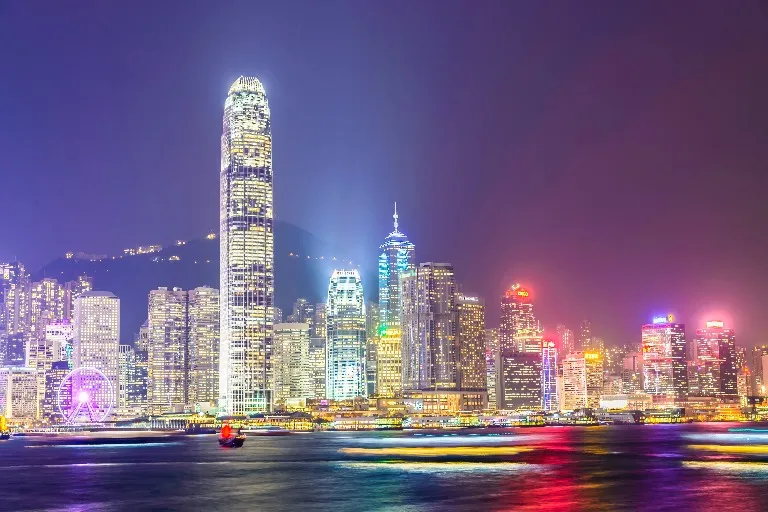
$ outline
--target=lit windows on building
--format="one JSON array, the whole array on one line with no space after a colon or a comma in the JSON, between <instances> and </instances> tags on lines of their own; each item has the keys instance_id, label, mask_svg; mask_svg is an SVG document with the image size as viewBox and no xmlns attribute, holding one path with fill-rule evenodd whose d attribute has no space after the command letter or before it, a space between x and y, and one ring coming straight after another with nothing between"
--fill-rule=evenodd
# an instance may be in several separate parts
<instances>
[{"instance_id":1,"label":"lit windows on building","mask_svg":"<svg viewBox=\"0 0 768 512\"><path fill-rule=\"evenodd\" d=\"M199 287L188 291L188 312L187 316L188 336L188 402L194 404L209 404L215 402L219 395L220 313L219 290L208 287Z\"/></svg>"},{"instance_id":2,"label":"lit windows on building","mask_svg":"<svg viewBox=\"0 0 768 512\"><path fill-rule=\"evenodd\" d=\"M358 270L334 270L329 283L327 305L326 372L326 397L333 400L353 399L357 397L365 397L367 391L365 365L366 332L365 313L362 282Z\"/></svg>"},{"instance_id":3,"label":"lit windows on building","mask_svg":"<svg viewBox=\"0 0 768 512\"><path fill-rule=\"evenodd\" d=\"M571 411L587 407L587 369L585 357L583 352L575 352L567 355L563 362L563 386L562 401L560 409L564 411Z\"/></svg>"},{"instance_id":4,"label":"lit windows on building","mask_svg":"<svg viewBox=\"0 0 768 512\"><path fill-rule=\"evenodd\" d=\"M549 412L557 411L559 409L557 389L557 350L554 342L548 340L542 349L542 376L541 380L542 388L542 410Z\"/></svg>"},{"instance_id":5,"label":"lit windows on building","mask_svg":"<svg viewBox=\"0 0 768 512\"><path fill-rule=\"evenodd\" d=\"M183 407L187 402L188 335L187 322L188 296L186 292L178 288L161 288L149 292L148 315L148 389L149 412L154 415L172 411L178 407Z\"/></svg>"},{"instance_id":6,"label":"lit windows on building","mask_svg":"<svg viewBox=\"0 0 768 512\"><path fill-rule=\"evenodd\" d=\"M282 408L292 399L302 399L311 398L313 394L309 353L310 337L310 324L296 322L275 324L274 329L274 341L273 364L275 379L275 406Z\"/></svg>"},{"instance_id":7,"label":"lit windows on building","mask_svg":"<svg viewBox=\"0 0 768 512\"><path fill-rule=\"evenodd\" d=\"M461 390L486 390L485 333L485 307L483 301L477 297L459 294L456 299L457 319L456 340L458 359L457 378L457 388Z\"/></svg>"},{"instance_id":8,"label":"lit windows on building","mask_svg":"<svg viewBox=\"0 0 768 512\"><path fill-rule=\"evenodd\" d=\"M735 335L734 331L724 327L723 321L708 321L705 328L697 330L694 345L694 363L696 374L697 387L696 392L697 396L733 398L738 397L737 378L738 371L736 358Z\"/></svg>"},{"instance_id":9,"label":"lit windows on building","mask_svg":"<svg viewBox=\"0 0 768 512\"><path fill-rule=\"evenodd\" d=\"M503 395L496 397L500 404L498 409L509 410L522 410L537 411L541 410L542 394L542 363L540 354L513 352L501 352L501 373L502 385Z\"/></svg>"},{"instance_id":10,"label":"lit windows on building","mask_svg":"<svg viewBox=\"0 0 768 512\"><path fill-rule=\"evenodd\" d=\"M684 324L675 323L670 314L670 318L664 317L655 318L652 324L642 325L643 367L644 391L648 394L673 398L684 398L688 395L687 362L687 349Z\"/></svg>"}]
</instances>

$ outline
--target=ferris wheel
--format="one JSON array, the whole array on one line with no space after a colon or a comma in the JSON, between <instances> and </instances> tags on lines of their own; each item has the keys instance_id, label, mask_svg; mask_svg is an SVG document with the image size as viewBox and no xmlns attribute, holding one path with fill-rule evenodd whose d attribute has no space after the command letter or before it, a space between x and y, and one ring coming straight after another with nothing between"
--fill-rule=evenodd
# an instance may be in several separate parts
<instances>
[{"instance_id":1,"label":"ferris wheel","mask_svg":"<svg viewBox=\"0 0 768 512\"><path fill-rule=\"evenodd\" d=\"M67 424L100 423L108 418L113 406L115 396L113 383L100 371L90 367L80 367L70 372L64 377L58 389L57 400L58 409Z\"/></svg>"}]
</instances>

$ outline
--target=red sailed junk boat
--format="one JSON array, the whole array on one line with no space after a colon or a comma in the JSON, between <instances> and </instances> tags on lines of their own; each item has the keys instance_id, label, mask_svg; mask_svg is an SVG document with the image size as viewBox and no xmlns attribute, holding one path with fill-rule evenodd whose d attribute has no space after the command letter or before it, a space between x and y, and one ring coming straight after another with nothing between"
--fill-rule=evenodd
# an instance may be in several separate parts
<instances>
[{"instance_id":1,"label":"red sailed junk boat","mask_svg":"<svg viewBox=\"0 0 768 512\"><path fill-rule=\"evenodd\" d=\"M232 428L229 424L224 424L221 430L219 441L220 446L225 447L235 448L242 447L244 443L246 436L238 432L234 432Z\"/></svg>"}]
</instances>

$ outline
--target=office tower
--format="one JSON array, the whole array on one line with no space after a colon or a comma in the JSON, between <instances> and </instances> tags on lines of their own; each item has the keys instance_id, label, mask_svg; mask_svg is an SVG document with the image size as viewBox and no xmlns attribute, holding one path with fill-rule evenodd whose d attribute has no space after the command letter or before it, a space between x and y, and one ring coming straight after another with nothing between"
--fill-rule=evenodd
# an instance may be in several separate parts
<instances>
[{"instance_id":1,"label":"office tower","mask_svg":"<svg viewBox=\"0 0 768 512\"><path fill-rule=\"evenodd\" d=\"M763 378L763 367L762 358L764 355L768 355L768 346L765 345L761 346L756 346L752 348L750 355L750 368L752 371L752 376L754 383L756 394L762 396L762 390L764 385Z\"/></svg>"},{"instance_id":2,"label":"office tower","mask_svg":"<svg viewBox=\"0 0 768 512\"><path fill-rule=\"evenodd\" d=\"M571 411L587 407L587 374L586 361L583 352L572 353L567 355L563 362L563 399L560 409L564 411Z\"/></svg>"},{"instance_id":3,"label":"office tower","mask_svg":"<svg viewBox=\"0 0 768 512\"><path fill-rule=\"evenodd\" d=\"M58 409L59 390L64 379L71 369L66 361L55 361L45 372L44 377L45 383L42 404L41 418L48 424L62 422L63 419ZM62 388L62 403L65 405L71 402L71 389Z\"/></svg>"},{"instance_id":4,"label":"office tower","mask_svg":"<svg viewBox=\"0 0 768 512\"><path fill-rule=\"evenodd\" d=\"M327 304L326 373L326 397L335 400L352 399L366 394L365 350L366 346L365 333L365 313L362 282L358 270L334 270L329 283Z\"/></svg>"},{"instance_id":5,"label":"office tower","mask_svg":"<svg viewBox=\"0 0 768 512\"><path fill-rule=\"evenodd\" d=\"M747 367L748 363L748 356L746 347L736 347L736 368L741 369Z\"/></svg>"},{"instance_id":6,"label":"office tower","mask_svg":"<svg viewBox=\"0 0 768 512\"><path fill-rule=\"evenodd\" d=\"M19 261L9 264L3 264L0 268L2 275L2 285L4 314L3 329L7 335L22 334L26 336L30 328L30 285L29 276L23 264Z\"/></svg>"},{"instance_id":7,"label":"office tower","mask_svg":"<svg viewBox=\"0 0 768 512\"><path fill-rule=\"evenodd\" d=\"M312 397L309 353L310 327L309 323L283 323L274 325L274 348L273 352L274 388L274 402L277 407L284 407L289 399L298 398L307 398Z\"/></svg>"},{"instance_id":8,"label":"office tower","mask_svg":"<svg viewBox=\"0 0 768 512\"><path fill-rule=\"evenodd\" d=\"M623 367L621 372L622 382L622 393L627 394L633 394L643 392L643 371L642 367L643 361L641 352L629 352L623 359Z\"/></svg>"},{"instance_id":9,"label":"office tower","mask_svg":"<svg viewBox=\"0 0 768 512\"><path fill-rule=\"evenodd\" d=\"M458 385L456 335L456 287L453 266L447 263L429 263L424 263L404 274L401 279L403 312L402 325L403 334L402 355L403 386L410 389L431 390L445 390L456 389Z\"/></svg>"},{"instance_id":10,"label":"office tower","mask_svg":"<svg viewBox=\"0 0 768 512\"><path fill-rule=\"evenodd\" d=\"M312 327L311 336L325 339L327 334L327 328L326 303L317 303L315 306L315 318Z\"/></svg>"},{"instance_id":11,"label":"office tower","mask_svg":"<svg viewBox=\"0 0 768 512\"><path fill-rule=\"evenodd\" d=\"M300 298L293 304L292 314L288 316L286 323L308 323L310 330L310 334L313 330L313 326L315 318L315 304L309 303L308 299Z\"/></svg>"},{"instance_id":12,"label":"office tower","mask_svg":"<svg viewBox=\"0 0 768 512\"><path fill-rule=\"evenodd\" d=\"M7 368L0 368L0 416L4 416L8 419L20 419L33 420L37 418L38 412L38 396L36 371L29 368Z\"/></svg>"},{"instance_id":13,"label":"office tower","mask_svg":"<svg viewBox=\"0 0 768 512\"><path fill-rule=\"evenodd\" d=\"M555 343L551 341L546 341L542 349L542 375L541 379L542 391L542 409L547 412L553 412L559 409L557 390L557 349Z\"/></svg>"},{"instance_id":14,"label":"office tower","mask_svg":"<svg viewBox=\"0 0 768 512\"><path fill-rule=\"evenodd\" d=\"M127 377L127 383L125 387L126 406L133 409L138 409L139 414L148 414L148 352L145 350L140 350L138 345L133 348L125 362L127 368L124 372Z\"/></svg>"},{"instance_id":15,"label":"office tower","mask_svg":"<svg viewBox=\"0 0 768 512\"><path fill-rule=\"evenodd\" d=\"M169 289L164 287L149 292L148 309L148 390L149 410L151 414L160 414L174 410L174 406L187 404L188 329L187 324L188 293L178 288Z\"/></svg>"},{"instance_id":16,"label":"office tower","mask_svg":"<svg viewBox=\"0 0 768 512\"><path fill-rule=\"evenodd\" d=\"M275 306L273 309L274 313L273 318L273 324L282 323L283 323L283 312L281 308Z\"/></svg>"},{"instance_id":17,"label":"office tower","mask_svg":"<svg viewBox=\"0 0 768 512\"><path fill-rule=\"evenodd\" d=\"M580 326L579 340L579 345L578 350L581 351L590 350L592 343L592 332L591 321L584 319Z\"/></svg>"},{"instance_id":18,"label":"office tower","mask_svg":"<svg viewBox=\"0 0 768 512\"><path fill-rule=\"evenodd\" d=\"M540 355L542 344L541 329L538 321L533 314L533 305L531 293L528 289L522 288L519 284L515 284L507 290L501 300L501 314L499 330L500 346L501 351L511 351L535 353Z\"/></svg>"},{"instance_id":19,"label":"office tower","mask_svg":"<svg viewBox=\"0 0 768 512\"><path fill-rule=\"evenodd\" d=\"M45 336L46 326L52 323L62 321L65 317L65 290L56 279L46 278L38 282L32 283L30 289L30 317L31 339L34 341L42 341Z\"/></svg>"},{"instance_id":20,"label":"office tower","mask_svg":"<svg viewBox=\"0 0 768 512\"><path fill-rule=\"evenodd\" d=\"M705 328L697 330L694 345L694 360L698 381L698 396L713 396L734 398L738 395L737 382L737 376L738 370L736 360L735 334L733 329L724 328L723 321L708 321Z\"/></svg>"},{"instance_id":21,"label":"office tower","mask_svg":"<svg viewBox=\"0 0 768 512\"><path fill-rule=\"evenodd\" d=\"M485 304L480 298L457 293L456 300L457 319L456 324L456 344L458 357L457 372L457 389L462 390L486 390L485 331Z\"/></svg>"},{"instance_id":22,"label":"office tower","mask_svg":"<svg viewBox=\"0 0 768 512\"><path fill-rule=\"evenodd\" d=\"M117 407L123 408L127 407L128 398L127 398L128 392L129 376L132 369L131 366L134 360L133 353L133 347L125 344L120 344L119 346L118 361L119 377L118 381L119 385L117 396Z\"/></svg>"},{"instance_id":23,"label":"office tower","mask_svg":"<svg viewBox=\"0 0 768 512\"><path fill-rule=\"evenodd\" d=\"M399 229L398 216L395 202L394 229L385 239L384 243L380 246L381 252L378 259L379 315L376 343L375 388L378 396L399 396L403 386L402 369L402 348L401 343L402 328L401 277L414 268L414 255L415 247Z\"/></svg>"},{"instance_id":24,"label":"office tower","mask_svg":"<svg viewBox=\"0 0 768 512\"><path fill-rule=\"evenodd\" d=\"M501 376L502 383L499 387L504 393L496 398L499 402L499 409L506 410L541 410L542 394L542 363L540 354L503 351L501 355Z\"/></svg>"},{"instance_id":25,"label":"office tower","mask_svg":"<svg viewBox=\"0 0 768 512\"><path fill-rule=\"evenodd\" d=\"M592 408L599 408L600 396L603 392L604 386L604 363L602 354L596 350L591 351L585 351L583 355L585 362L587 399L587 407Z\"/></svg>"},{"instance_id":26,"label":"office tower","mask_svg":"<svg viewBox=\"0 0 768 512\"><path fill-rule=\"evenodd\" d=\"M54 341L44 335L40 338L35 334L29 341L29 353L27 367L35 370L37 385L38 419L42 413L42 402L45 396L46 373L54 362L59 360L60 354L60 349L54 346Z\"/></svg>"},{"instance_id":27,"label":"office tower","mask_svg":"<svg viewBox=\"0 0 768 512\"><path fill-rule=\"evenodd\" d=\"M685 324L674 323L674 318L670 314L668 317L660 317L654 318L653 323L642 326L642 330L644 385L644 391L649 394L678 398L685 398L688 393L687 370L687 348L685 338Z\"/></svg>"},{"instance_id":28,"label":"office tower","mask_svg":"<svg viewBox=\"0 0 768 512\"><path fill-rule=\"evenodd\" d=\"M0 337L0 360L3 366L16 367L25 367L27 356L27 341L28 335L25 333L16 333L14 334L5 334Z\"/></svg>"},{"instance_id":29,"label":"office tower","mask_svg":"<svg viewBox=\"0 0 768 512\"><path fill-rule=\"evenodd\" d=\"M201 403L211 403L216 401L219 395L219 355L220 351L219 342L219 291L209 287L199 287L188 291L188 315L187 322L188 334L187 338L188 342L188 392L187 401L192 404Z\"/></svg>"},{"instance_id":30,"label":"office tower","mask_svg":"<svg viewBox=\"0 0 768 512\"><path fill-rule=\"evenodd\" d=\"M497 364L499 353L499 342L498 329L485 329L485 348L486 370L486 386L488 394L488 405L491 410L497 410L497 388L498 384L497 371Z\"/></svg>"},{"instance_id":31,"label":"office tower","mask_svg":"<svg viewBox=\"0 0 768 512\"><path fill-rule=\"evenodd\" d=\"M272 142L269 105L264 87L258 79L240 76L231 86L224 106L220 183L220 303L221 307L220 370L220 404L227 414L246 414L269 411L272 403L272 375L271 358L274 311L274 271Z\"/></svg>"},{"instance_id":32,"label":"office tower","mask_svg":"<svg viewBox=\"0 0 768 512\"><path fill-rule=\"evenodd\" d=\"M137 351L147 351L149 343L149 332L148 319L144 321L144 322L139 329L139 332L135 336L135 347Z\"/></svg>"},{"instance_id":33,"label":"office tower","mask_svg":"<svg viewBox=\"0 0 768 512\"><path fill-rule=\"evenodd\" d=\"M73 351L74 325L67 319L47 325L46 327L45 334L45 342L52 347L53 357L53 361L66 361L71 370L73 367Z\"/></svg>"},{"instance_id":34,"label":"office tower","mask_svg":"<svg viewBox=\"0 0 768 512\"><path fill-rule=\"evenodd\" d=\"M308 359L310 379L310 388L311 398L316 399L324 399L326 396L326 339L319 337L310 337L308 353Z\"/></svg>"},{"instance_id":35,"label":"office tower","mask_svg":"<svg viewBox=\"0 0 768 512\"><path fill-rule=\"evenodd\" d=\"M111 384L112 392L112 399L116 400L118 389L118 376L119 366L118 361L120 325L120 299L110 292L102 291L90 291L82 294L75 300L74 329L74 368L84 367L93 368L102 372ZM105 404L109 402L108 389L104 387L105 396L95 395L93 398L96 403ZM111 405L115 405L114 400Z\"/></svg>"},{"instance_id":36,"label":"office tower","mask_svg":"<svg viewBox=\"0 0 768 512\"><path fill-rule=\"evenodd\" d=\"M366 372L367 392L369 397L377 396L377 350L380 339L379 332L380 311L377 303L369 303L366 308ZM393 348L389 347L390 351Z\"/></svg>"},{"instance_id":37,"label":"office tower","mask_svg":"<svg viewBox=\"0 0 768 512\"><path fill-rule=\"evenodd\" d=\"M64 284L64 318L71 321L74 317L74 301L83 293L93 290L93 278L82 274L77 280L69 281Z\"/></svg>"},{"instance_id":38,"label":"office tower","mask_svg":"<svg viewBox=\"0 0 768 512\"><path fill-rule=\"evenodd\" d=\"M751 373L748 367L745 366L738 370L737 377L737 390L739 398L745 401L746 397L750 396L754 396L754 391L752 388L751 377Z\"/></svg>"},{"instance_id":39,"label":"office tower","mask_svg":"<svg viewBox=\"0 0 768 512\"><path fill-rule=\"evenodd\" d=\"M561 358L568 354L573 352L576 350L575 343L575 336L573 331L564 325L561 324L556 326L556 332L560 343L559 346L559 351Z\"/></svg>"},{"instance_id":40,"label":"office tower","mask_svg":"<svg viewBox=\"0 0 768 512\"><path fill-rule=\"evenodd\" d=\"M589 339L588 346L583 349L585 351L591 351L598 352L601 354L605 355L606 351L605 343L603 339L599 337L593 336Z\"/></svg>"}]
</instances>

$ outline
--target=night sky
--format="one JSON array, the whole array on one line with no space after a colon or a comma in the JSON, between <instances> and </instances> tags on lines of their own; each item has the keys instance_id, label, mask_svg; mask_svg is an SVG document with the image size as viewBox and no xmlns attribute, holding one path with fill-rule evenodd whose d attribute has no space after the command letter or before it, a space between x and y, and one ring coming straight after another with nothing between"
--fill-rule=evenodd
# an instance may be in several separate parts
<instances>
[{"instance_id":1,"label":"night sky","mask_svg":"<svg viewBox=\"0 0 768 512\"><path fill-rule=\"evenodd\" d=\"M402 228L416 245L417 261L452 261L465 291L483 295L489 304L487 325L497 325L499 294L515 280L531 287L538 315L548 328L562 321L574 327L586 316L609 344L639 340L639 326L654 315L674 311L690 332L708 316L720 316L736 328L739 345L766 342L768 235L768 4L756 1L594 2L552 1L282 2L142 1L136 2L0 1L0 260L21 259L33 270L68 250L114 253L127 246L197 237L218 227L218 179L222 109L228 86L240 75L256 75L266 84L272 110L276 215L348 250L354 259L374 266L379 244L391 229L392 203L397 200Z\"/></svg>"}]
</instances>

